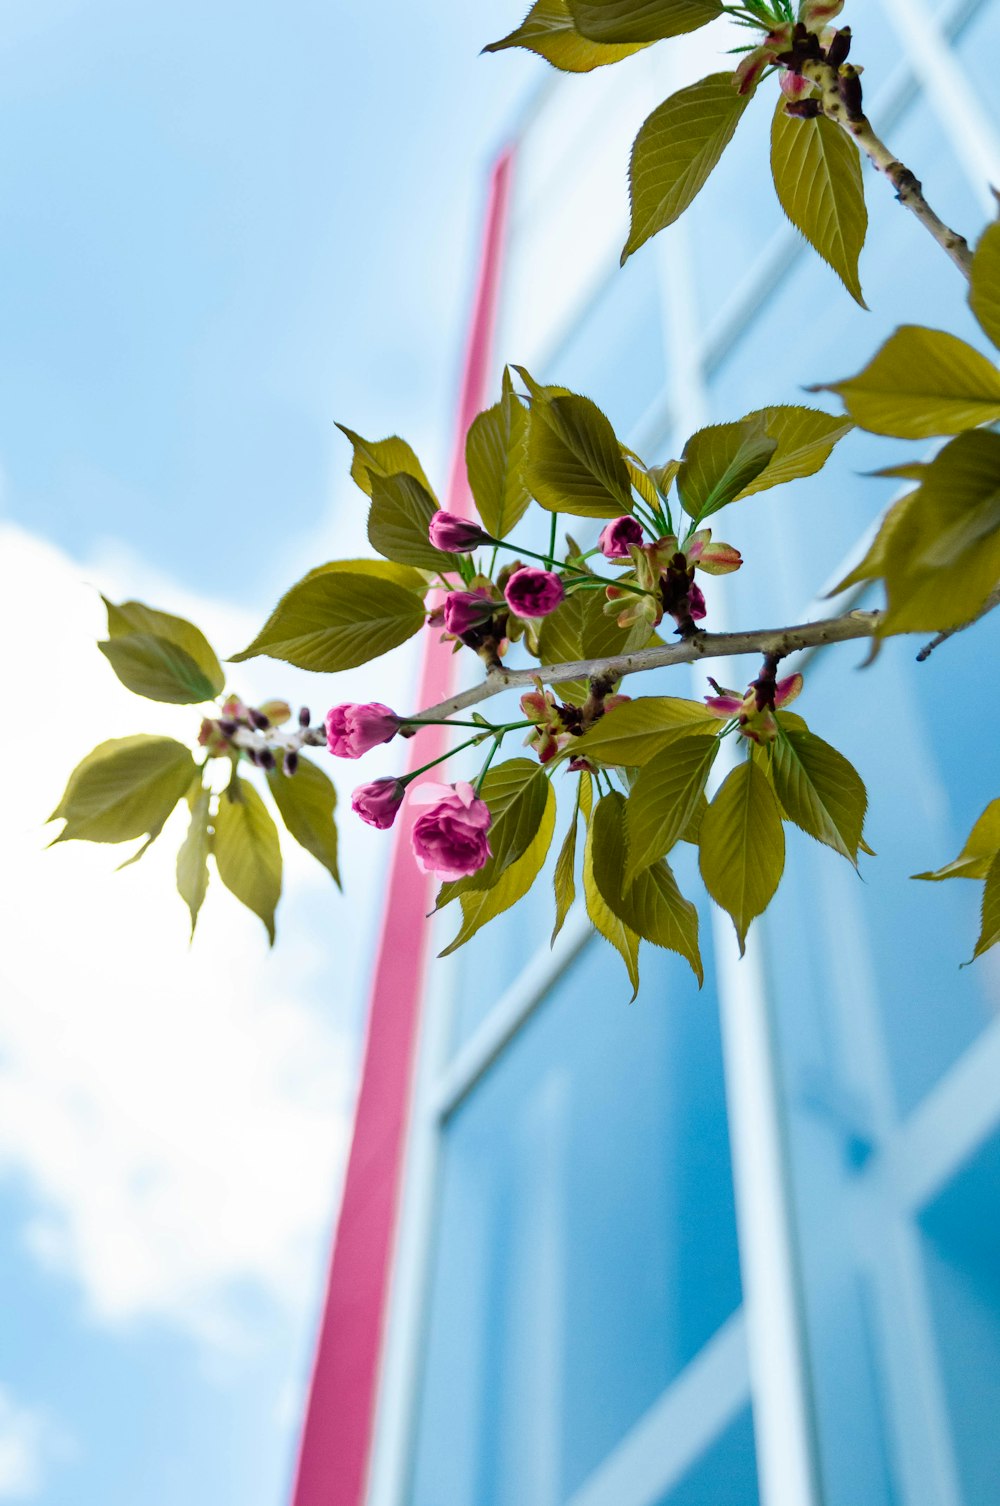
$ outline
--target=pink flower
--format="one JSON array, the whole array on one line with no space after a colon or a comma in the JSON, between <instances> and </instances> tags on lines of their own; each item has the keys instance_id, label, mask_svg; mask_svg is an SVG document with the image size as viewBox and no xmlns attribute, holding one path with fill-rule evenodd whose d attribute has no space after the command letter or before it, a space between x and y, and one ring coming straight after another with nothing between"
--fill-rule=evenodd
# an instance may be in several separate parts
<instances>
[{"instance_id":1,"label":"pink flower","mask_svg":"<svg viewBox=\"0 0 1000 1506\"><path fill-rule=\"evenodd\" d=\"M522 567L512 574L506 585L504 594L511 611L521 618L542 618L554 611L564 599L565 592L561 581L558 576L551 572L530 567Z\"/></svg>"},{"instance_id":2,"label":"pink flower","mask_svg":"<svg viewBox=\"0 0 1000 1506\"><path fill-rule=\"evenodd\" d=\"M327 746L332 755L356 760L376 745L388 742L394 737L401 724L400 720L391 709L380 703L353 704L345 703L331 708L326 715Z\"/></svg>"},{"instance_id":3,"label":"pink flower","mask_svg":"<svg viewBox=\"0 0 1000 1506\"><path fill-rule=\"evenodd\" d=\"M393 824L405 792L405 787L401 780L394 778L383 778L357 787L351 797L351 809L366 823L381 830L389 829Z\"/></svg>"},{"instance_id":4,"label":"pink flower","mask_svg":"<svg viewBox=\"0 0 1000 1506\"><path fill-rule=\"evenodd\" d=\"M460 591L450 592L445 599L443 610L444 625L447 632L457 637L484 626L492 617L495 604L485 590L480 589L473 591Z\"/></svg>"},{"instance_id":5,"label":"pink flower","mask_svg":"<svg viewBox=\"0 0 1000 1506\"><path fill-rule=\"evenodd\" d=\"M437 510L430 520L428 531L431 544L436 548L446 552L465 553L491 541L489 535L477 524L445 510Z\"/></svg>"},{"instance_id":6,"label":"pink flower","mask_svg":"<svg viewBox=\"0 0 1000 1506\"><path fill-rule=\"evenodd\" d=\"M599 535L598 546L606 559L610 560L629 559L629 545L638 546L642 544L643 532L641 524L633 516L625 515L610 521Z\"/></svg>"},{"instance_id":7,"label":"pink flower","mask_svg":"<svg viewBox=\"0 0 1000 1506\"><path fill-rule=\"evenodd\" d=\"M424 872L436 874L443 880L452 881L471 875L483 867L492 855L486 835L492 819L487 805L476 796L471 785L462 781L452 786L430 782L420 786L411 797L411 804L430 807L415 820L411 836L413 851L418 865Z\"/></svg>"}]
</instances>

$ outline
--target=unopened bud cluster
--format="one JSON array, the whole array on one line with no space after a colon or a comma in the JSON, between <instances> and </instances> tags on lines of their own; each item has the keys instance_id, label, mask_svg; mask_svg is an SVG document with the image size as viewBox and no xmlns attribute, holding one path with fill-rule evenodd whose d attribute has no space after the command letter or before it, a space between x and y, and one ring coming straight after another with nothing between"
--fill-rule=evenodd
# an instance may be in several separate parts
<instances>
[{"instance_id":1,"label":"unopened bud cluster","mask_svg":"<svg viewBox=\"0 0 1000 1506\"><path fill-rule=\"evenodd\" d=\"M241 753L255 766L270 771L280 766L286 775L293 777L299 766L299 749L305 745L322 745L325 739L322 729L311 728L311 716L308 707L301 707L297 713L298 728L292 732L280 730L292 717L291 707L285 701L267 701L256 707L248 705L237 697L229 697L223 705L217 718L204 718L197 738L210 757L237 756Z\"/></svg>"}]
</instances>

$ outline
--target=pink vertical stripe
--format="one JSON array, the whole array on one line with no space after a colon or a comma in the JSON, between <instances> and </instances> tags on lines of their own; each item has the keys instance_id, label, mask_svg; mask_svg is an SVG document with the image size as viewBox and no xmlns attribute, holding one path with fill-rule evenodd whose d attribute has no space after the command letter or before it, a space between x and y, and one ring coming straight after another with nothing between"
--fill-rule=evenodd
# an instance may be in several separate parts
<instances>
[{"instance_id":1,"label":"pink vertical stripe","mask_svg":"<svg viewBox=\"0 0 1000 1506\"><path fill-rule=\"evenodd\" d=\"M381 935L376 956L355 1121L293 1491L293 1506L362 1506L368 1472L413 1069L430 929L425 917L433 904L434 883L416 868L409 845L411 819L405 806L396 829ZM487 400L512 158L508 149L498 159L491 175L481 260L461 383L455 444L446 505L456 512L469 513L470 497L464 462L464 437L469 424ZM430 634L426 635L418 707L444 699L455 686L454 656ZM444 728L431 728L411 740L408 765L411 770L446 751Z\"/></svg>"}]
</instances>

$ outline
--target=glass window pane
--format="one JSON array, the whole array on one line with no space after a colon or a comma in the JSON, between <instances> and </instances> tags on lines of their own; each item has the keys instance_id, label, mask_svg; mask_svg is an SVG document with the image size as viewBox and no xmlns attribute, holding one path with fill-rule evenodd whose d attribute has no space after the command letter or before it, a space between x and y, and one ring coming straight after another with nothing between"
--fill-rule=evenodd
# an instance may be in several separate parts
<instances>
[{"instance_id":1,"label":"glass window pane","mask_svg":"<svg viewBox=\"0 0 1000 1506\"><path fill-rule=\"evenodd\" d=\"M438 1250L431 1299L412 1506L556 1506L568 1498L738 1305L740 1295L718 1026L711 976L702 994L678 958L647 951L642 994L631 1009L621 960L603 943L589 946L446 1127Z\"/></svg>"}]
</instances>

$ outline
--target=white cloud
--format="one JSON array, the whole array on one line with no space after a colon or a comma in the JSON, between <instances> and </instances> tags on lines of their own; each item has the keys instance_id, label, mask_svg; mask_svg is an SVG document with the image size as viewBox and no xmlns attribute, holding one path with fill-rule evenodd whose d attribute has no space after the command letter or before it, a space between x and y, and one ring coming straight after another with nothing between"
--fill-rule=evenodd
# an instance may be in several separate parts
<instances>
[{"instance_id":1,"label":"white cloud","mask_svg":"<svg viewBox=\"0 0 1000 1506\"><path fill-rule=\"evenodd\" d=\"M43 1413L18 1404L6 1388L0 1385L0 1501L20 1501L36 1496L42 1488L46 1464L51 1457L66 1454L66 1444Z\"/></svg>"},{"instance_id":2,"label":"white cloud","mask_svg":"<svg viewBox=\"0 0 1000 1506\"><path fill-rule=\"evenodd\" d=\"M106 554L86 571L31 535L0 524L0 639L5 645L4 815L0 816L0 900L7 939L0 955L0 1175L26 1179L34 1209L25 1237L39 1260L78 1284L93 1315L108 1322L159 1314L212 1340L239 1336L238 1302L254 1290L298 1310L310 1298L346 1144L359 1013L373 921L367 906L389 847L384 838L345 817L349 900L340 899L324 871L291 843L286 844L286 881L275 951L268 953L263 927L213 880L193 948L187 945L186 913L174 890L173 863L181 827L172 822L139 865L114 871L129 849L72 842L45 852L54 828L42 829L73 764L100 739L146 729L191 739L198 712L139 700L120 687L94 644L104 618L93 586L193 616L225 653L246 641L257 623L218 603L199 601L132 561ZM239 686L247 694L320 698L315 679L262 660L239 668ZM361 682L342 676L338 692L358 695Z\"/></svg>"}]
</instances>

